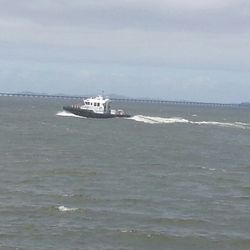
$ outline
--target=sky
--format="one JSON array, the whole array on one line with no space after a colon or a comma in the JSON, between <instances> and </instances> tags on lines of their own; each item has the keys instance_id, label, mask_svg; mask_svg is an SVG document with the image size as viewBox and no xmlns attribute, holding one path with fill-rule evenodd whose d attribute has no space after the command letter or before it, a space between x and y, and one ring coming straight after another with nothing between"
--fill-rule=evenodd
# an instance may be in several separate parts
<instances>
[{"instance_id":1,"label":"sky","mask_svg":"<svg viewBox=\"0 0 250 250\"><path fill-rule=\"evenodd\" d=\"M28 91L53 94L84 95L101 93L116 94L136 98L148 97L155 99L234 103L250 101L250 0L244 0L100 0L21 0L0 0L0 92L15 92Z\"/></svg>"}]
</instances>

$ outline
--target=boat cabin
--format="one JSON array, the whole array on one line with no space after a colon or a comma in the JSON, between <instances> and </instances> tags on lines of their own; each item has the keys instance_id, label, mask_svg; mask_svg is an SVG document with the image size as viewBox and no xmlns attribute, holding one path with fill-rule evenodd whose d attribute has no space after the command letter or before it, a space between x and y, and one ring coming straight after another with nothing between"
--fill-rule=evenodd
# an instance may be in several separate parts
<instances>
[{"instance_id":1,"label":"boat cabin","mask_svg":"<svg viewBox=\"0 0 250 250\"><path fill-rule=\"evenodd\" d=\"M109 113L111 112L110 103L111 103L110 99L106 98L102 97L104 96L99 95L99 96L93 98L93 97L88 98L83 100L84 104L84 105L81 106L81 109L90 110L91 110L96 113L102 113L100 114Z\"/></svg>"}]
</instances>

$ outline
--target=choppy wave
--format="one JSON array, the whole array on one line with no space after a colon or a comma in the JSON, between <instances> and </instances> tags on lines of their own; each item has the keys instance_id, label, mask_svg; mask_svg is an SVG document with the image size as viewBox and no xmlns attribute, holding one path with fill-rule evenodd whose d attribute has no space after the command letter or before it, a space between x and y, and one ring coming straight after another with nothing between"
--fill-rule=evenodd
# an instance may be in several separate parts
<instances>
[{"instance_id":1,"label":"choppy wave","mask_svg":"<svg viewBox=\"0 0 250 250\"><path fill-rule=\"evenodd\" d=\"M66 111L61 111L56 114L57 116L70 117L82 118L85 119L85 117L79 116Z\"/></svg>"},{"instance_id":2,"label":"choppy wave","mask_svg":"<svg viewBox=\"0 0 250 250\"><path fill-rule=\"evenodd\" d=\"M63 206L58 206L57 209L62 212L70 212L78 210L78 208L71 208Z\"/></svg>"},{"instance_id":3,"label":"choppy wave","mask_svg":"<svg viewBox=\"0 0 250 250\"><path fill-rule=\"evenodd\" d=\"M229 127L245 129L250 129L250 124L241 122L233 122L231 123L227 122L207 121L193 121L179 117L168 117L170 118L164 117L158 117L139 115L137 115L127 119L150 124L169 124L180 123L185 124L204 125L210 125L222 127Z\"/></svg>"}]
</instances>

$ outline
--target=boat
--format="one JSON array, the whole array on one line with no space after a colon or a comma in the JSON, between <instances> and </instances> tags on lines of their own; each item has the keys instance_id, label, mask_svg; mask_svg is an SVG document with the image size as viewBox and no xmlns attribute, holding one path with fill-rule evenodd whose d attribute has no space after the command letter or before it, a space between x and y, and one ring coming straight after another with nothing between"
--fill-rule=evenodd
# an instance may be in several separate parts
<instances>
[{"instance_id":1,"label":"boat","mask_svg":"<svg viewBox=\"0 0 250 250\"><path fill-rule=\"evenodd\" d=\"M63 110L79 116L90 118L113 118L120 117L118 118L128 117L132 117L127 113L125 112L121 109L111 109L111 100L108 98L103 97L102 95L99 95L95 97L90 97L86 99L83 99L83 103L75 105L67 106L63 106Z\"/></svg>"}]
</instances>

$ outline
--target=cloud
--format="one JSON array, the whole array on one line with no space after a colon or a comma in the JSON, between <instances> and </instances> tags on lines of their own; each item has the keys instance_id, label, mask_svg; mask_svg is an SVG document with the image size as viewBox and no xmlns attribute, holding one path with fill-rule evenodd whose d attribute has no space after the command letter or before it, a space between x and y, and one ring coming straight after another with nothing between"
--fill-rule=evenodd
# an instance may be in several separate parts
<instances>
[{"instance_id":1,"label":"cloud","mask_svg":"<svg viewBox=\"0 0 250 250\"><path fill-rule=\"evenodd\" d=\"M76 90L85 80L85 87L98 89L98 82L105 81L106 87L111 89L117 87L125 92L129 84L131 91L139 90L143 84L151 87L151 92L156 91L159 96L163 91L158 91L153 87L159 83L159 88L168 88L177 99L179 85L185 86L182 98L191 94L188 88L204 89L204 97L207 92L212 96L212 87L220 89L226 86L221 83L228 82L236 87L236 83L228 81L229 77L219 72L223 71L232 72L240 78L245 90L247 89L248 76L241 77L242 71L249 71L250 67L249 55L250 51L250 5L248 0L156 0L152 1L142 0L76 0L72 1L60 0L0 0L0 56L2 68L0 75L6 81L9 77L13 82L28 82L31 78L47 88L51 85L50 81L59 82L64 86L74 78ZM168 79L162 75L170 68L177 69L178 73L174 74ZM188 70L202 73L199 77L184 73ZM42 67L41 71L31 68L36 62ZM188 84L178 77L183 74L188 80ZM161 67L160 77L154 74ZM107 64L107 74L101 71ZM46 84L42 82L39 78L43 78ZM17 78L12 77L17 72ZM74 65L74 70L69 65ZM222 91L216 91L222 95ZM64 89L69 91L70 87ZM26 65L23 69L22 64ZM27 73L31 70L32 74Z\"/></svg>"},{"instance_id":2,"label":"cloud","mask_svg":"<svg viewBox=\"0 0 250 250\"><path fill-rule=\"evenodd\" d=\"M250 36L250 17L249 5L246 0L223 0L219 1L213 0L202 1L188 0L157 0L153 1L131 0L104 0L100 2L95 0L76 1L56 0L52 1L46 0L38 0L34 1L0 0L1 7L0 14L0 29L1 33L0 42L7 45L7 51L0 50L2 58L14 56L24 59L54 60L77 61L83 62L134 63L154 65L159 64L192 66L197 65L211 67L239 67L248 68L250 63L246 55L250 53L248 43Z\"/></svg>"},{"instance_id":3,"label":"cloud","mask_svg":"<svg viewBox=\"0 0 250 250\"><path fill-rule=\"evenodd\" d=\"M146 8L153 9L151 8L162 9L166 9L170 8L181 9L193 10L206 9L219 9L224 8L228 6L242 4L249 2L246 0L219 0L198 0L155 0L154 1L148 0L101 0L103 1L95 0L75 0L74 2L65 0L55 0L52 2L49 0L35 0L31 1L27 0L23 0L21 5L29 6L29 8L33 10L37 9L50 10L60 10L64 8L70 9L80 8L119 8L136 8L136 9L140 7L144 9ZM17 0L13 1L16 2L20 2Z\"/></svg>"},{"instance_id":4,"label":"cloud","mask_svg":"<svg viewBox=\"0 0 250 250\"><path fill-rule=\"evenodd\" d=\"M247 55L250 55L250 49L248 42L250 39L250 34L241 34L236 36L231 34L219 34L215 35L207 33L181 32L172 32L154 31L148 32L144 30L125 29L121 30L108 30L100 31L78 27L71 28L63 27L65 28L46 27L29 24L31 25L17 23L17 28L7 28L4 34L5 45L2 44L2 49L0 53L2 59L19 59L46 61L74 62L117 63L151 65L164 65L178 67L185 67L230 68L228 69L250 68L250 62Z\"/></svg>"},{"instance_id":5,"label":"cloud","mask_svg":"<svg viewBox=\"0 0 250 250\"><path fill-rule=\"evenodd\" d=\"M131 0L108 0L98 1L96 0L86 1L74 0L76 1L54 0L55 1L41 0L32 1L26 0L21 1L15 0L1 0L0 4L5 7L0 9L1 17L5 19L28 20L33 23L46 26L68 26L72 27L77 26L94 29L143 29L148 31L157 29L164 31L184 31L223 32L236 32L249 30L249 24L250 19L249 10L250 6L247 0L223 0L219 1L215 0L202 0L198 1L194 0L157 0L153 1Z\"/></svg>"}]
</instances>

